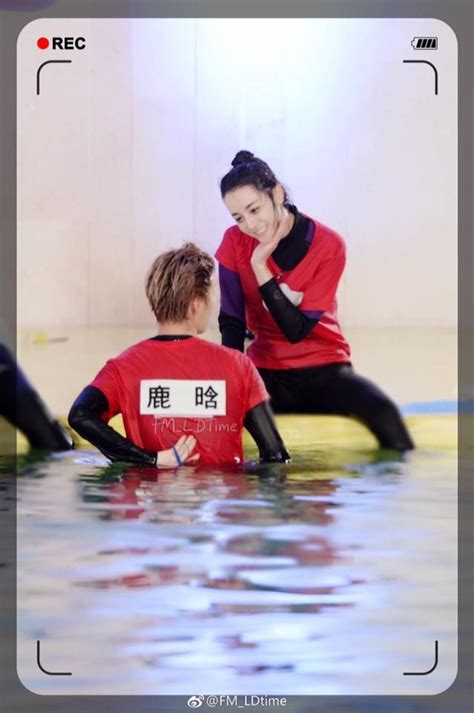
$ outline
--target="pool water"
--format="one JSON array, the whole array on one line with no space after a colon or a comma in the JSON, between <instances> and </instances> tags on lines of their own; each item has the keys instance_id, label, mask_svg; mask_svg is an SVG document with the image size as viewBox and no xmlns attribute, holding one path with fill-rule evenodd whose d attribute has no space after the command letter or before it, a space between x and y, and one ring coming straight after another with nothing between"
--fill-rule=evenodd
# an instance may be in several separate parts
<instances>
[{"instance_id":1,"label":"pool water","mask_svg":"<svg viewBox=\"0 0 474 713\"><path fill-rule=\"evenodd\" d=\"M95 450L85 449L39 459L20 457L18 484L18 673L24 685L36 693L79 694L387 694L437 693L449 687L456 675L457 639L457 496L456 415L414 416L407 420L419 448L404 458L375 449L370 435L358 424L343 418L281 416L277 423L294 456L291 465L260 466L251 462L240 470L204 467L157 471L108 464ZM36 641L41 641L41 663L46 670L73 674L49 677L36 666ZM403 675L430 670L435 662L435 640L439 651L437 668L428 675ZM245 448L250 460L255 454L248 441Z\"/></svg>"}]
</instances>

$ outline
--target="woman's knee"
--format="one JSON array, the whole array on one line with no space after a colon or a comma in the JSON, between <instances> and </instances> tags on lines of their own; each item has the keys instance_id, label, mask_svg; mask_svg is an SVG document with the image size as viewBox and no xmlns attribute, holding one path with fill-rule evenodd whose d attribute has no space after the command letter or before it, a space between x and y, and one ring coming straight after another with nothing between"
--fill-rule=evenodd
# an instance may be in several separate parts
<instances>
[{"instance_id":1,"label":"woman's knee","mask_svg":"<svg viewBox=\"0 0 474 713\"><path fill-rule=\"evenodd\" d=\"M377 437L382 447L400 450L409 450L414 448L414 444L403 421L400 411L394 402L388 397L382 394L375 397L372 402L368 421L368 425Z\"/></svg>"}]
</instances>

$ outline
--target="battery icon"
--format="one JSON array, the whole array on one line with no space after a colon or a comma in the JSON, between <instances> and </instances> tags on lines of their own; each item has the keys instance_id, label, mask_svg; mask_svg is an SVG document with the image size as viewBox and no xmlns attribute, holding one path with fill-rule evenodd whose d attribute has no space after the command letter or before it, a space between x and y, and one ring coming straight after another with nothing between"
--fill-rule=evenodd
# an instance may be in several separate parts
<instances>
[{"instance_id":1,"label":"battery icon","mask_svg":"<svg viewBox=\"0 0 474 713\"><path fill-rule=\"evenodd\" d=\"M414 37L411 43L414 50L427 49L434 50L438 49L438 37Z\"/></svg>"}]
</instances>

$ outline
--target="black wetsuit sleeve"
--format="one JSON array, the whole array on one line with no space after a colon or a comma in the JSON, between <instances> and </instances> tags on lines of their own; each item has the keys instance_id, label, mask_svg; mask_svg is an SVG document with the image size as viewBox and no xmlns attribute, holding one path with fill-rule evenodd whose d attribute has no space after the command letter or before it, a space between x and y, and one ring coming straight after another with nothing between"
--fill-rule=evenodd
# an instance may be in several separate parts
<instances>
[{"instance_id":1,"label":"black wetsuit sleeve","mask_svg":"<svg viewBox=\"0 0 474 713\"><path fill-rule=\"evenodd\" d=\"M244 426L249 432L255 441L259 449L261 462L290 462L291 458L282 440L275 423L273 414L268 401L264 401L247 412L244 422Z\"/></svg>"},{"instance_id":2,"label":"black wetsuit sleeve","mask_svg":"<svg viewBox=\"0 0 474 713\"><path fill-rule=\"evenodd\" d=\"M87 386L79 395L75 401L69 413L68 419L70 426L84 438L94 445L108 458L112 461L123 461L134 465L151 466L156 466L157 458L157 453L140 448L121 435L106 423L101 417L108 409L109 405L106 396L97 387Z\"/></svg>"},{"instance_id":3,"label":"black wetsuit sleeve","mask_svg":"<svg viewBox=\"0 0 474 713\"><path fill-rule=\"evenodd\" d=\"M243 290L239 274L219 263L219 282L221 298L221 308L218 320L223 346L230 347L243 352L246 330L245 299Z\"/></svg>"},{"instance_id":4,"label":"black wetsuit sleeve","mask_svg":"<svg viewBox=\"0 0 474 713\"><path fill-rule=\"evenodd\" d=\"M310 316L304 313L289 300L280 288L276 279L273 278L268 281L259 287L261 296L280 329L290 343L296 343L304 339L317 324L324 312L312 312Z\"/></svg>"},{"instance_id":5,"label":"black wetsuit sleeve","mask_svg":"<svg viewBox=\"0 0 474 713\"><path fill-rule=\"evenodd\" d=\"M244 353L244 344L246 332L246 328L244 323L238 319L227 314L221 310L218 318L219 328L221 335L222 346L229 347Z\"/></svg>"}]
</instances>

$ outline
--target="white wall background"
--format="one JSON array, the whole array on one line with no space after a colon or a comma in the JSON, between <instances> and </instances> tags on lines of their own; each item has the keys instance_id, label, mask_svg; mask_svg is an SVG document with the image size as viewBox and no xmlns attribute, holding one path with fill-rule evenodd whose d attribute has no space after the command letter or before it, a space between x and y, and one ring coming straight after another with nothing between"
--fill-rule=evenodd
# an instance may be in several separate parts
<instances>
[{"instance_id":1,"label":"white wall background","mask_svg":"<svg viewBox=\"0 0 474 713\"><path fill-rule=\"evenodd\" d=\"M457 279L457 43L450 28L438 20L188 20L37 20L22 31L18 43L18 326L41 329L60 326L152 325L143 287L145 271L159 252L191 238L213 254L229 221L217 187L236 151L245 147L266 160L285 184L298 208L341 232L348 245L348 265L340 289L340 313L345 326L391 327L398 326L450 327L456 325ZM84 35L88 46L83 52L38 51L35 40L42 35ZM414 52L409 42L417 35L433 35L439 38L439 51ZM72 59L72 64L50 65L43 70L40 96L36 96L36 69L48 59ZM403 58L435 61L439 74L439 95L434 95L434 71L426 65L403 64Z\"/></svg>"}]
</instances>

